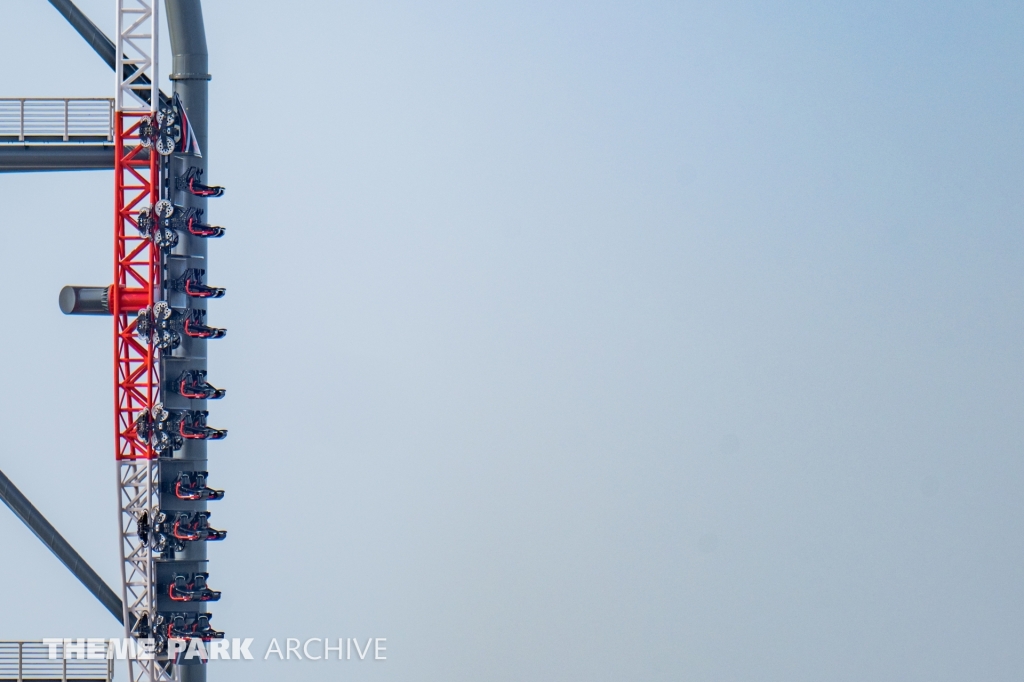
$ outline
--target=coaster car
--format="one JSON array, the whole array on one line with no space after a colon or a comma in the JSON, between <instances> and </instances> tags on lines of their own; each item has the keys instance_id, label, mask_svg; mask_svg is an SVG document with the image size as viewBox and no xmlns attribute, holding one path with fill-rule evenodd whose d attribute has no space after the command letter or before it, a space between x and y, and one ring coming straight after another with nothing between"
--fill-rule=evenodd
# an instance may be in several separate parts
<instances>
[{"instance_id":1,"label":"coaster car","mask_svg":"<svg viewBox=\"0 0 1024 682\"><path fill-rule=\"evenodd\" d=\"M195 166L190 166L185 174L176 178L176 189L186 191L195 196L202 197L219 197L223 195L225 191L223 187L206 185L202 183L203 170Z\"/></svg>"},{"instance_id":2,"label":"coaster car","mask_svg":"<svg viewBox=\"0 0 1024 682\"><path fill-rule=\"evenodd\" d=\"M168 587L168 595L173 601L186 602L218 601L222 592L210 590L206 582L209 573L196 573L194 574L178 574L173 577L173 581Z\"/></svg>"},{"instance_id":3,"label":"coaster car","mask_svg":"<svg viewBox=\"0 0 1024 682\"><path fill-rule=\"evenodd\" d=\"M183 322L182 323L183 330L186 335L193 338L208 339L216 339L223 338L226 334L226 329L210 327L204 323L203 319L206 314L206 310L190 309L187 314L182 315Z\"/></svg>"},{"instance_id":4,"label":"coaster car","mask_svg":"<svg viewBox=\"0 0 1024 682\"><path fill-rule=\"evenodd\" d=\"M191 410L181 411L181 415L178 421L178 432L184 439L193 440L216 440L225 438L227 434L227 430L213 428L206 425L206 419L209 411Z\"/></svg>"},{"instance_id":5,"label":"coaster car","mask_svg":"<svg viewBox=\"0 0 1024 682\"><path fill-rule=\"evenodd\" d=\"M183 471L178 474L174 487L175 496L179 499L188 501L217 500L223 499L225 492L207 487L207 479L208 473L204 471Z\"/></svg>"},{"instance_id":6,"label":"coaster car","mask_svg":"<svg viewBox=\"0 0 1024 682\"><path fill-rule=\"evenodd\" d=\"M185 370L178 378L173 385L176 391L185 398L192 399L220 399L226 394L226 390L216 388L206 381L207 370Z\"/></svg>"},{"instance_id":7,"label":"coaster car","mask_svg":"<svg viewBox=\"0 0 1024 682\"><path fill-rule=\"evenodd\" d=\"M169 534L176 539L183 542L214 541L223 540L226 536L226 531L218 530L209 526L210 512L183 512L161 513L158 518L163 517L160 523L161 531Z\"/></svg>"},{"instance_id":8,"label":"coaster car","mask_svg":"<svg viewBox=\"0 0 1024 682\"><path fill-rule=\"evenodd\" d=\"M169 290L184 292L189 296L195 298L219 298L224 296L225 292L224 288L207 286L204 282L205 270L197 268L189 268L178 278L167 282L167 286Z\"/></svg>"}]
</instances>

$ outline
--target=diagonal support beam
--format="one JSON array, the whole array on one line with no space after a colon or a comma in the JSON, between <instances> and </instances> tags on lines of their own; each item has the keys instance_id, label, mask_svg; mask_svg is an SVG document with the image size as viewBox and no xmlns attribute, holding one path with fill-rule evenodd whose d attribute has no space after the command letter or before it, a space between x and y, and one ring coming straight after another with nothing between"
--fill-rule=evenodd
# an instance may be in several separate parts
<instances>
[{"instance_id":1,"label":"diagonal support beam","mask_svg":"<svg viewBox=\"0 0 1024 682\"><path fill-rule=\"evenodd\" d=\"M111 613L122 625L124 616L122 601L114 592L14 485L0 470L0 498L14 513L54 554Z\"/></svg>"},{"instance_id":2,"label":"diagonal support beam","mask_svg":"<svg viewBox=\"0 0 1024 682\"><path fill-rule=\"evenodd\" d=\"M113 42L70 0L49 0L50 4L54 6L97 53L111 69L115 69L116 53L116 48Z\"/></svg>"}]
</instances>

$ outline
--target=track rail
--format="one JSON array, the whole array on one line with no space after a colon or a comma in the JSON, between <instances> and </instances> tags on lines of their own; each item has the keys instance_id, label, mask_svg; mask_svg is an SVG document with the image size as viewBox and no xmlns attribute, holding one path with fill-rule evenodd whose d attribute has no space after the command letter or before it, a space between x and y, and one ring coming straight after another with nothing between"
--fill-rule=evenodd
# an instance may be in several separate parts
<instances>
[{"instance_id":1,"label":"track rail","mask_svg":"<svg viewBox=\"0 0 1024 682\"><path fill-rule=\"evenodd\" d=\"M159 0L117 0L116 85L114 104L115 162L115 222L114 285L119 295L113 296L115 383L115 456L117 461L122 583L126 635L136 640L151 638L157 614L156 569L147 530L159 511L159 460L152 446L135 430L136 419L159 402L158 356L152 344L145 344L137 337L136 320L130 312L121 309L121 293L129 289L141 292L151 309L156 298L160 274L160 250L139 232L138 218L141 211L153 208L160 198L160 155L152 152L143 160L144 147L140 127L155 116L159 100L157 87ZM130 682L160 682L173 679L166 662L155 660L129 661Z\"/></svg>"}]
</instances>

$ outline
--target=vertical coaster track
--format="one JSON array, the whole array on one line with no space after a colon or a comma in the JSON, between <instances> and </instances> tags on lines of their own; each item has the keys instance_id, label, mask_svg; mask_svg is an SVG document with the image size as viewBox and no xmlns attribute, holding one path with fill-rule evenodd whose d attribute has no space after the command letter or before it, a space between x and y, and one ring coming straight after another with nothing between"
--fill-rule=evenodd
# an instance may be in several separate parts
<instances>
[{"instance_id":1,"label":"vertical coaster track","mask_svg":"<svg viewBox=\"0 0 1024 682\"><path fill-rule=\"evenodd\" d=\"M144 140L141 130L155 118L159 102L157 73L159 0L117 0L116 55L115 133L115 269L110 304L115 326L115 424L122 586L126 635L134 640L139 651L139 640L151 638L156 612L156 585L154 560L148 536L149 528L158 511L158 459L153 447L135 427L138 420L150 414L159 400L158 367L154 343L144 344L138 336L137 318L131 313L154 306L160 273L160 250L139 225L139 218L160 200L160 157ZM132 682L170 680L169 667L154 658L129 660L129 675Z\"/></svg>"},{"instance_id":2,"label":"vertical coaster track","mask_svg":"<svg viewBox=\"0 0 1024 682\"><path fill-rule=\"evenodd\" d=\"M205 162L181 97L163 98L158 89L157 57L159 0L118 0L115 120L115 282L108 295L115 320L116 427L123 590L126 632L138 645L152 640L156 655L130 663L131 682L203 681L209 648L224 635L211 627L207 603L221 598L207 583L205 542L223 539L227 533L209 527L208 501L221 499L224 492L208 488L206 441L224 439L226 432L206 425L206 401L225 395L206 381L206 343L227 333L206 324L206 299L222 297L225 290L205 284L207 239L222 236L225 229L202 222L208 198L222 196L224 189L202 184ZM175 87L205 115L205 92L178 82ZM196 0L168 0L170 16L178 18L200 8ZM174 74L175 81L202 80L205 74ZM173 25L172 43L181 42L184 26ZM184 42L201 39L193 33Z\"/></svg>"},{"instance_id":3,"label":"vertical coaster track","mask_svg":"<svg viewBox=\"0 0 1024 682\"><path fill-rule=\"evenodd\" d=\"M3 101L17 105L17 145L33 144L31 149L0 144L0 171L115 169L114 282L108 286L67 286L60 292L60 308L66 314L114 316L115 437L122 586L121 601L7 478L0 473L0 497L110 611L123 621L130 646L129 672L132 682L206 682L206 660L227 653L223 633L212 629L207 606L222 596L208 585L206 542L225 539L226 533L209 526L208 502L223 499L224 492L208 487L207 441L223 439L228 432L207 425L207 402L224 397L225 391L207 383L207 341L223 337L227 331L207 325L207 300L224 296L224 289L207 284L208 239L223 236L225 229L203 222L208 199L223 195L223 188L202 184L207 161L200 150L207 142L207 48L200 0L165 0L173 57L173 96L160 93L158 63L160 0L116 0L116 40L111 41L69 0L49 0L114 71L116 84L109 129L83 139L70 114L70 98L63 98L63 132L26 130L35 120L25 112L41 103L21 97Z\"/></svg>"}]
</instances>

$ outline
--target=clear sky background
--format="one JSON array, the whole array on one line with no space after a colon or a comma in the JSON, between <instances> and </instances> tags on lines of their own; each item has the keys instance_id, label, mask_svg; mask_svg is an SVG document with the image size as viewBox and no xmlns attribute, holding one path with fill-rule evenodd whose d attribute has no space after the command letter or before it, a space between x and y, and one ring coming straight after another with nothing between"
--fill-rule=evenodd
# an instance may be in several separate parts
<instances>
[{"instance_id":1,"label":"clear sky background","mask_svg":"<svg viewBox=\"0 0 1024 682\"><path fill-rule=\"evenodd\" d=\"M209 420L231 436L211 446L212 485L228 489L211 520L230 537L210 550L212 587L225 591L212 624L263 649L271 637L387 637L387 662L216 663L211 680L608 681L1020 680L1024 673L1024 460L1022 456L1022 141L1024 5L1008 2L867 2L589 3L206 2L211 59L211 182L229 187L210 212L229 234L211 247L211 282L229 289L210 317L230 334L211 346L211 382L229 390ZM112 174L0 175L0 279L5 319L0 337L0 466L113 586L118 584L110 319L64 318L56 303L62 284L108 284L111 274ZM118 625L7 510L0 509L0 639L116 635ZM4 0L0 27L0 96L111 96L114 76L45 0ZM113 1L81 0L82 9L112 34Z\"/></svg>"}]
</instances>

